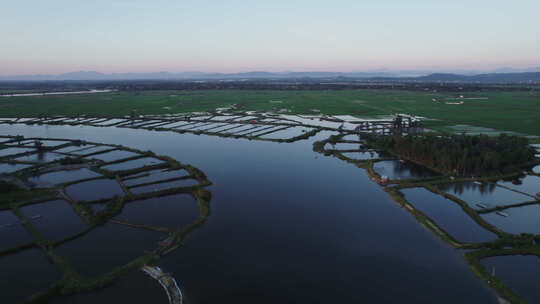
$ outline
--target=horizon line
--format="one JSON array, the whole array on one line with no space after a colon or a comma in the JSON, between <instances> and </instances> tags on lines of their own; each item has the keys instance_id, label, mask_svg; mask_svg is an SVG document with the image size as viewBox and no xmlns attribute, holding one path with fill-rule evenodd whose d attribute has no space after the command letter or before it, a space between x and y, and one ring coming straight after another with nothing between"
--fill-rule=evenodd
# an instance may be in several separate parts
<instances>
[{"instance_id":1,"label":"horizon line","mask_svg":"<svg viewBox=\"0 0 540 304\"><path fill-rule=\"evenodd\" d=\"M336 71L321 69L284 70L274 71L270 71L262 69L253 69L239 70L232 72L205 71L197 70L171 71L165 70L147 71L135 71L130 72L126 71L104 72L97 69L87 69L74 70L66 72L52 73L38 73L4 74L0 74L0 78L32 76L60 76L68 74L81 73L93 73L105 75L134 74L182 74L197 73L210 75L215 74L221 74L226 75L235 74L258 73L281 74L304 73L330 73L341 74L364 73L397 73L402 72L415 73L454 73L458 72L473 73L512 73L535 72L540 72L540 64L527 67L504 66L493 68L440 68L381 68L357 70L342 70Z\"/></svg>"}]
</instances>

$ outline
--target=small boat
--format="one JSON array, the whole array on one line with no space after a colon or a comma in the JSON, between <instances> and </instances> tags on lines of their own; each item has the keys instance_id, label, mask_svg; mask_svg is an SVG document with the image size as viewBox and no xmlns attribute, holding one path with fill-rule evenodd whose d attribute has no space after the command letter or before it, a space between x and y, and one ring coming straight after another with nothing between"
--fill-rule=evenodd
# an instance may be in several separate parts
<instances>
[{"instance_id":1,"label":"small boat","mask_svg":"<svg viewBox=\"0 0 540 304\"><path fill-rule=\"evenodd\" d=\"M507 217L510 215L506 213L501 211L497 211L496 214L503 217Z\"/></svg>"},{"instance_id":2,"label":"small boat","mask_svg":"<svg viewBox=\"0 0 540 304\"><path fill-rule=\"evenodd\" d=\"M473 181L473 183L478 185L482 185L482 183L477 181Z\"/></svg>"},{"instance_id":3,"label":"small boat","mask_svg":"<svg viewBox=\"0 0 540 304\"><path fill-rule=\"evenodd\" d=\"M478 207L484 209L488 207L486 205L482 203L479 203L475 205L478 206Z\"/></svg>"}]
</instances>

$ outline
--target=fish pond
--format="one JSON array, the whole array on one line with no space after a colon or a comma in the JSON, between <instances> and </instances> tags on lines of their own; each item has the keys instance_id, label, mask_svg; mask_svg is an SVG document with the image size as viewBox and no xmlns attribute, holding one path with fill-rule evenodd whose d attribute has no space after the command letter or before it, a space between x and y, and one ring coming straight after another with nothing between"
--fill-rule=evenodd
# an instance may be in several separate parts
<instances>
[{"instance_id":1,"label":"fish pond","mask_svg":"<svg viewBox=\"0 0 540 304\"><path fill-rule=\"evenodd\" d=\"M533 234L540 234L540 225L539 221L540 215L540 205L536 204L505 209L503 211L486 213L481 215L484 220L506 232L514 234L528 233Z\"/></svg>"},{"instance_id":2,"label":"fish pond","mask_svg":"<svg viewBox=\"0 0 540 304\"><path fill-rule=\"evenodd\" d=\"M153 262L175 277L187 303L398 303L498 303L494 291L474 275L459 250L442 241L393 200L381 186L373 182L365 170L342 160L312 151L314 143L337 133L330 131L321 131L308 139L285 143L126 128L81 126L31 126L14 124L1 126L0 136L14 134L30 137L80 139L96 143L116 144L169 157L199 169L190 173L176 168L156 168L168 161L147 156L107 165L103 163L125 158L122 152L99 160L97 153L98 169L117 174L116 178L96 178L81 171L66 171L65 178L45 174L36 179L48 185L90 178L64 187L72 202L55 201L47 208L47 202L20 208L20 212L31 217L40 215L33 226L48 239L63 239L53 245L55 254L71 264L74 271L88 279L102 277L169 242L175 231L183 231L181 245ZM421 188L402 190L409 201L457 239L464 242L481 242L496 239L497 235L481 227L454 202ZM50 303L140 302L167 303L167 299L156 281L133 269L102 289L54 297ZM9 265L2 274L7 278L31 277L31 285L12 280L5 292L12 303L22 302L35 292L42 291L60 275L37 248L27 248L15 254L0 256L0 265ZM399 161L374 163L375 171L392 179L431 177L434 173L422 167ZM32 234L25 230L9 233L16 225L0 230L1 242L15 245L32 241ZM194 178L205 175L212 184L207 186L209 207L203 206L192 187ZM65 240L66 235L76 234L114 211L115 198L124 197L126 204L104 223L87 232ZM273 138L289 138L303 134L311 129L298 127L268 135ZM21 220L11 210L0 211L2 222L15 223ZM177 187L187 190L173 195L163 192ZM62 232L57 223L64 223L69 233ZM141 166L149 167L148 171L136 172ZM161 193L154 197L145 197L149 193ZM94 152L104 151L96 147Z\"/></svg>"},{"instance_id":3,"label":"fish pond","mask_svg":"<svg viewBox=\"0 0 540 304\"><path fill-rule=\"evenodd\" d=\"M413 163L407 162L400 160L392 160L390 161L382 161L374 163L374 170L381 176L387 176L390 180L397 179L424 178L437 175L436 173L426 168Z\"/></svg>"},{"instance_id":4,"label":"fish pond","mask_svg":"<svg viewBox=\"0 0 540 304\"><path fill-rule=\"evenodd\" d=\"M513 290L520 294L523 299L528 303L540 303L540 290L538 287L540 283L540 278L537 276L540 271L540 257L532 255L515 255L513 256L503 256L484 258L481 262L488 271L495 274L495 276L508 286Z\"/></svg>"},{"instance_id":5,"label":"fish pond","mask_svg":"<svg viewBox=\"0 0 540 304\"><path fill-rule=\"evenodd\" d=\"M490 207L512 205L533 200L531 197L502 187L498 187L495 183L467 182L458 182L460 183L442 184L438 186L439 189L457 197L467 203L472 208L477 209L492 208Z\"/></svg>"},{"instance_id":6,"label":"fish pond","mask_svg":"<svg viewBox=\"0 0 540 304\"><path fill-rule=\"evenodd\" d=\"M418 210L433 220L443 229L460 242L483 242L495 239L496 235L480 226L471 217L464 213L460 205L449 199L431 192L423 188L411 188L402 190L407 200Z\"/></svg>"},{"instance_id":7,"label":"fish pond","mask_svg":"<svg viewBox=\"0 0 540 304\"><path fill-rule=\"evenodd\" d=\"M523 177L509 181L502 181L498 182L499 185L515 190L531 195L536 195L534 194L540 192L540 176L530 175Z\"/></svg>"}]
</instances>

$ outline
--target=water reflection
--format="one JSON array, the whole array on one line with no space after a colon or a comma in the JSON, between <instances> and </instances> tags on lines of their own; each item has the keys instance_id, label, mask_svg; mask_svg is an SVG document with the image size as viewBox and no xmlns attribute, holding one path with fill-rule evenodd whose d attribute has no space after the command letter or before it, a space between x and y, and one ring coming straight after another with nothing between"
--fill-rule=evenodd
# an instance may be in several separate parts
<instances>
[{"instance_id":1,"label":"water reflection","mask_svg":"<svg viewBox=\"0 0 540 304\"><path fill-rule=\"evenodd\" d=\"M382 176L386 176L390 179L397 179L420 178L429 177L437 175L435 172L424 167L418 165L414 163L401 160L393 160L389 161L383 161L377 162L373 165L374 169L378 174Z\"/></svg>"},{"instance_id":2,"label":"water reflection","mask_svg":"<svg viewBox=\"0 0 540 304\"><path fill-rule=\"evenodd\" d=\"M494 272L496 277L503 281L509 288L519 293L520 297L528 303L540 303L540 289L538 288L539 280L538 273L540 273L540 257L531 255L527 256L513 255L515 256L501 256L482 259L481 262L491 274Z\"/></svg>"},{"instance_id":3,"label":"water reflection","mask_svg":"<svg viewBox=\"0 0 540 304\"><path fill-rule=\"evenodd\" d=\"M484 242L493 240L498 236L493 233L485 229L476 222L467 214L463 210L458 204L444 197L431 192L424 188L409 188L402 191L409 202L417 209L433 220L443 229L460 242Z\"/></svg>"},{"instance_id":4,"label":"water reflection","mask_svg":"<svg viewBox=\"0 0 540 304\"><path fill-rule=\"evenodd\" d=\"M471 273L458 252L443 244L394 203L382 189L371 181L364 171L341 160L312 152L313 141L327 138L332 132L324 132L308 140L284 144L130 129L56 126L47 128L35 126L17 129L18 134L46 134L51 137L86 138L94 141L118 143L183 160L201 168L215 184L208 189L212 191L212 216L203 228L190 233L185 246L163 257L160 262L180 280L191 303L225 302L230 303L395 303L408 299L417 303L463 303L492 303L494 298L490 290ZM137 293L125 293L120 289L111 289L107 301L138 302ZM115 253L111 251L104 256L94 255L88 267ZM111 249L125 245L111 234ZM86 241L79 249L81 255L85 255L85 247L93 244ZM157 211L146 213L150 219Z\"/></svg>"},{"instance_id":5,"label":"water reflection","mask_svg":"<svg viewBox=\"0 0 540 304\"><path fill-rule=\"evenodd\" d=\"M500 187L493 183L467 182L449 183L439 184L437 187L443 191L453 195L464 201L472 208L477 209L492 208L490 207L512 205L524 202L532 201L532 197L502 187Z\"/></svg>"},{"instance_id":6,"label":"water reflection","mask_svg":"<svg viewBox=\"0 0 540 304\"><path fill-rule=\"evenodd\" d=\"M510 181L505 180L498 182L498 184L518 191L526 193L533 196L540 191L540 176L528 175L518 179L514 179Z\"/></svg>"},{"instance_id":7,"label":"water reflection","mask_svg":"<svg viewBox=\"0 0 540 304\"><path fill-rule=\"evenodd\" d=\"M205 223L210 211L211 193L203 188L211 184L204 173L195 167L180 163L173 159L129 148L130 155L135 155L136 160L116 160L124 171L113 174L101 169L104 161L65 151L60 162L52 162L51 158L43 155L56 155L52 152L30 154L35 159L42 157L43 162L22 169L16 174L5 175L0 171L2 181L11 187L0 187L1 194L10 199L11 204L0 203L0 244L0 265L7 261L18 261L16 267L5 267L1 270L6 276L18 278L20 272L35 278L16 283L9 292L3 292L2 299L7 298L10 303L18 303L34 295L34 301L43 302L61 294L77 293L81 289L71 287L84 281L84 290L91 291L111 284L124 275L150 263L156 263L160 257L169 254L181 246L187 236ZM44 267L26 267L40 261L34 257L34 262L18 259L34 252L50 258L49 268L56 269L60 276L51 276L51 271L31 273ZM117 151L121 156L129 151L125 147L91 143L90 147L99 147ZM77 141L64 141L69 149L79 145ZM136 184L129 186L124 185L123 180L136 180ZM21 161L17 159L0 159L0 163ZM32 289L34 281L44 283L38 288ZM50 282L61 277L65 278L51 286ZM36 185L47 190L34 188ZM150 162L153 167L145 167ZM120 300L124 295L116 295ZM137 191L129 191L136 187Z\"/></svg>"},{"instance_id":8,"label":"water reflection","mask_svg":"<svg viewBox=\"0 0 540 304\"><path fill-rule=\"evenodd\" d=\"M451 192L458 195L462 195L465 192L469 192L471 191L478 192L483 195L488 194L494 192L497 186L491 183L469 182L461 182L463 183L443 184L439 184L438 187L440 189L447 192Z\"/></svg>"}]
</instances>

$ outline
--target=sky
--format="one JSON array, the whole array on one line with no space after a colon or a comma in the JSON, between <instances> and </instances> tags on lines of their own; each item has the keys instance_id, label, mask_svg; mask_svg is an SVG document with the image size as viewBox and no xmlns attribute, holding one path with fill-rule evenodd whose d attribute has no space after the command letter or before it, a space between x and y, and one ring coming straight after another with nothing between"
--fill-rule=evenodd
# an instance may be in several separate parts
<instances>
[{"instance_id":1,"label":"sky","mask_svg":"<svg viewBox=\"0 0 540 304\"><path fill-rule=\"evenodd\" d=\"M363 71L381 69L468 69L487 70L502 67L540 67L540 0L499 1L467 0L444 1L440 0L386 0L372 1L350 0L243 0L212 1L208 0L144 1L130 0L32 0L3 1L0 19L0 75L53 74L75 71L123 72L190 71L216 72L271 71Z\"/></svg>"}]
</instances>

